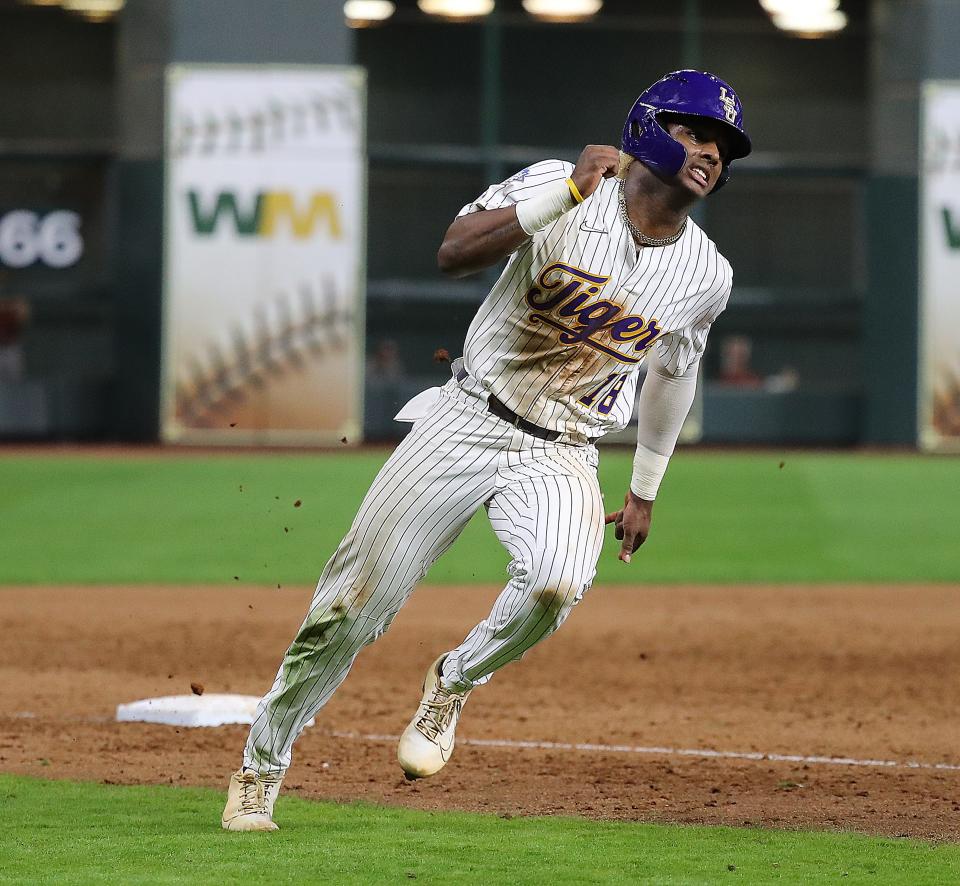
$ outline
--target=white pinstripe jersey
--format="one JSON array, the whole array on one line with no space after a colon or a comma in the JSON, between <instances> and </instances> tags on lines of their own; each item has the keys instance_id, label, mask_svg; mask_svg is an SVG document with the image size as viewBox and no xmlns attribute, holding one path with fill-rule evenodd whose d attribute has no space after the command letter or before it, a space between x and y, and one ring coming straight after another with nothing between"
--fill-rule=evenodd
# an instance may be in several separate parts
<instances>
[{"instance_id":1,"label":"white pinstripe jersey","mask_svg":"<svg viewBox=\"0 0 960 886\"><path fill-rule=\"evenodd\" d=\"M632 414L640 364L648 348L654 345L669 371L678 375L703 353L710 326L727 304L732 282L732 267L692 219L675 245L637 249L619 214L617 179L604 179L593 195L539 232L510 256L506 267L478 311L468 331L464 351L464 366L482 386L516 413L539 426L569 434L594 437L625 427ZM458 215L513 205L570 176L573 164L547 159L489 188Z\"/></svg>"}]
</instances>

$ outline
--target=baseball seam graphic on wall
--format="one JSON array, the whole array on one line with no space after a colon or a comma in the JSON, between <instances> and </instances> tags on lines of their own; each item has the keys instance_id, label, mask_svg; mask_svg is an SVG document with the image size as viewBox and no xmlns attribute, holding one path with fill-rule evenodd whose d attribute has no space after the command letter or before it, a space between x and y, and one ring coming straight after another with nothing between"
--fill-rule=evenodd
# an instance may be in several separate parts
<instances>
[{"instance_id":1,"label":"baseball seam graphic on wall","mask_svg":"<svg viewBox=\"0 0 960 886\"><path fill-rule=\"evenodd\" d=\"M924 84L921 120L920 225L920 335L919 441L923 449L935 451L960 451L960 289L957 284L960 274L960 81L932 81Z\"/></svg>"},{"instance_id":2,"label":"baseball seam graphic on wall","mask_svg":"<svg viewBox=\"0 0 960 886\"><path fill-rule=\"evenodd\" d=\"M165 205L163 435L167 441L194 443L309 444L359 440L362 415L362 350L364 287L365 166L365 72L355 67L188 65L168 68Z\"/></svg>"}]
</instances>

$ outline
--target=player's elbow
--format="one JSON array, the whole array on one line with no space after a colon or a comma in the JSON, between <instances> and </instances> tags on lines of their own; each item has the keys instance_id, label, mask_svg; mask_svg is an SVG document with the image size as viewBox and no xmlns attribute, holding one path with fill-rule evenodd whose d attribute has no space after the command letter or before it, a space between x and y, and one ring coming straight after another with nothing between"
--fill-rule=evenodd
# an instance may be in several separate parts
<instances>
[{"instance_id":1,"label":"player's elbow","mask_svg":"<svg viewBox=\"0 0 960 886\"><path fill-rule=\"evenodd\" d=\"M472 270L466 263L461 244L450 237L444 239L437 253L437 262L439 270L445 275L455 278L467 276Z\"/></svg>"},{"instance_id":2,"label":"player's elbow","mask_svg":"<svg viewBox=\"0 0 960 886\"><path fill-rule=\"evenodd\" d=\"M441 244L437 253L437 264L440 271L446 275L453 275L456 268L456 257L455 250L447 240L445 239Z\"/></svg>"}]
</instances>

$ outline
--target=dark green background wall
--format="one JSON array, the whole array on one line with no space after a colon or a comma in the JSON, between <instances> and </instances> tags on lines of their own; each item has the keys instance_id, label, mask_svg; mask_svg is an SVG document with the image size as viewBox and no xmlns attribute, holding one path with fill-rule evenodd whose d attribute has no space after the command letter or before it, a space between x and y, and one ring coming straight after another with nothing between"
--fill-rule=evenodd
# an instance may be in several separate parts
<instances>
[{"instance_id":1,"label":"dark green background wall","mask_svg":"<svg viewBox=\"0 0 960 886\"><path fill-rule=\"evenodd\" d=\"M584 143L616 142L625 112L639 90L666 70L692 63L719 72L740 90L756 152L737 166L731 186L707 202L699 219L736 268L731 308L716 324L706 362L705 415L707 439L911 443L915 437L917 264L916 249L917 99L923 78L960 76L960 4L947 0L843 0L852 23L838 38L814 41L793 39L774 29L753 0L687 1L668 6L651 0L607 0L603 15L583 26L539 25L520 11L519 0L499 0L497 17L482 24L446 24L426 18L407 0L385 27L352 32L343 25L341 0L130 0L118 23L88 24L57 9L24 7L11 0L0 1L0 211L28 204L77 207L84 215L88 254L70 273L0 268L0 299L27 298L33 310L26 336L28 379L19 397L46 396L47 423L30 425L33 436L154 438L157 430L162 236L162 80L165 64L178 61L360 63L369 71L368 432L395 433L390 414L401 399L447 372L431 360L437 346L456 353L489 277L447 282L435 269L435 250L454 213L490 181L546 156L574 159ZM759 391L730 388L719 380L721 352L732 335L750 339L754 370L772 383ZM378 377L375 355L395 349L401 373ZM774 380L792 376L799 380L794 390L772 390ZM0 393L0 437L11 432ZM417 326L403 327L412 306Z\"/></svg>"}]
</instances>

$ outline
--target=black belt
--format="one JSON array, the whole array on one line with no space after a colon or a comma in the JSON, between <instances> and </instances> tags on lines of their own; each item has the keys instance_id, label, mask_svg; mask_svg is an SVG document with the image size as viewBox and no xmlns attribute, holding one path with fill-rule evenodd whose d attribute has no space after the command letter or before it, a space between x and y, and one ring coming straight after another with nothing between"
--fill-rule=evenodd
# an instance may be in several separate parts
<instances>
[{"instance_id":1,"label":"black belt","mask_svg":"<svg viewBox=\"0 0 960 886\"><path fill-rule=\"evenodd\" d=\"M550 430L539 426L523 418L511 410L501 401L493 395L489 395L487 403L489 412L520 430L524 432L553 443L562 436L561 432ZM466 369L460 369L456 376L457 383L464 381L468 376Z\"/></svg>"},{"instance_id":2,"label":"black belt","mask_svg":"<svg viewBox=\"0 0 960 886\"><path fill-rule=\"evenodd\" d=\"M515 413L493 395L489 395L487 403L489 412L524 432L550 442L556 441L563 435L559 432L545 429L526 420Z\"/></svg>"}]
</instances>

